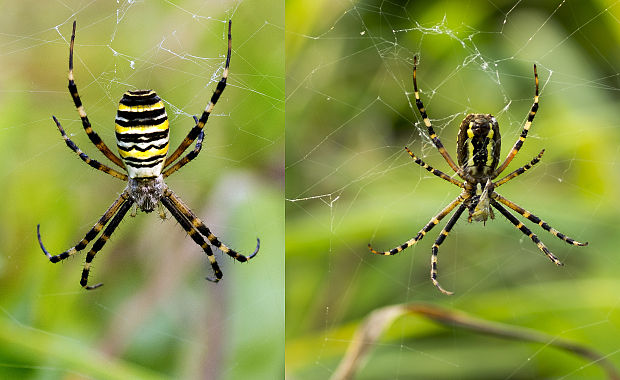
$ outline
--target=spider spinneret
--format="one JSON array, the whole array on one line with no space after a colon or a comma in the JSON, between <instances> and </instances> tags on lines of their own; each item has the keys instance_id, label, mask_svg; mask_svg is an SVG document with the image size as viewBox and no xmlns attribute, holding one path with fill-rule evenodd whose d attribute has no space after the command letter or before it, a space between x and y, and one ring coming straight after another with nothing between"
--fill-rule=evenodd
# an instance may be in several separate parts
<instances>
[{"instance_id":1,"label":"spider spinneret","mask_svg":"<svg viewBox=\"0 0 620 380\"><path fill-rule=\"evenodd\" d=\"M91 290L103 284L88 286L88 279L91 263L95 256L103 247L116 228L133 205L132 217L136 214L137 208L149 214L157 207L161 218L166 219L164 208L168 209L172 215L207 256L215 275L214 279L207 276L208 281L218 282L223 276L211 248L213 246L240 262L248 261L258 253L260 246L259 238L254 253L247 256L240 254L223 244L179 197L165 184L164 179L194 159L201 150L204 134L203 128L226 85L228 75L231 52L231 21L228 22L228 46L225 68L210 101L199 119L194 116L195 125L171 156L167 156L169 145L169 123L163 102L153 90L135 90L125 92L119 104L116 119L116 132L117 146L120 158L114 154L92 128L78 93L73 74L73 53L76 25L74 20L70 44L69 61L68 88L81 119L84 129L92 143L113 163L121 168L123 172L111 168L90 158L78 148L76 144L69 139L57 118L52 116L67 146L77 154L87 164L114 177L127 182L126 188L80 242L71 248L57 255L51 255L42 244L39 226L37 224L37 235L41 249L52 264L61 261L84 249L99 233L105 226L105 229L87 254L80 283L83 288ZM176 161L195 140L195 148L182 158Z\"/></svg>"},{"instance_id":2,"label":"spider spinneret","mask_svg":"<svg viewBox=\"0 0 620 380\"><path fill-rule=\"evenodd\" d=\"M537 236L504 207L504 205L569 244L579 246L587 246L587 242L581 243L561 233L533 214L498 194L495 189L523 173L539 162L544 152L544 149L529 163L519 168L497 181L493 181L505 170L522 146L538 109L539 99L539 85L536 65L534 65L535 89L534 101L520 136L500 166L501 139L498 122L491 114L468 114L461 123L457 139L457 165L448 153L435 132L420 97L417 84L417 57L414 57L413 80L416 105L427 128L431 140L449 166L462 181L456 179L428 165L405 147L414 162L436 176L461 188L461 193L438 214L429 221L416 236L404 243L388 251L377 251L367 244L372 253L383 255L394 255L418 242L436 225L456 208L456 212L449 220L433 244L432 249L430 277L433 283L441 292L448 295L453 293L442 288L437 279L438 249L465 210L468 210L468 222L476 221L485 223L489 218L494 219L493 207L525 235L529 237L552 262L559 266L563 265L540 240Z\"/></svg>"}]
</instances>

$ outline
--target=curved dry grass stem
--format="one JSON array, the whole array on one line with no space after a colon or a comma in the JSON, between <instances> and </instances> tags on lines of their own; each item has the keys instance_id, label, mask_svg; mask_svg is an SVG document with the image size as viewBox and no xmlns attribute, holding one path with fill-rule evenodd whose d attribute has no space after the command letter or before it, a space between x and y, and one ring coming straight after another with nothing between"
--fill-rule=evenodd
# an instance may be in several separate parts
<instances>
[{"instance_id":1,"label":"curved dry grass stem","mask_svg":"<svg viewBox=\"0 0 620 380\"><path fill-rule=\"evenodd\" d=\"M446 326L463 329L500 338L547 345L578 355L599 366L606 374L609 380L620 380L620 374L610 361L603 355L593 349L580 344L532 329L477 318L463 312L442 308L434 305L413 303L388 306L373 311L362 323L356 331L351 343L338 367L332 376L330 380L353 380L357 371L364 363L369 352L386 329L398 318L406 316L421 316Z\"/></svg>"}]
</instances>

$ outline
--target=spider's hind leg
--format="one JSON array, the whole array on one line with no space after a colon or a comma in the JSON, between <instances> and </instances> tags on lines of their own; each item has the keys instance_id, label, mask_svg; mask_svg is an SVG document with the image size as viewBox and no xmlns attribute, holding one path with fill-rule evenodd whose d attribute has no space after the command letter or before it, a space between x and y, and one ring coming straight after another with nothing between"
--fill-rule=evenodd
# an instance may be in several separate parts
<instances>
[{"instance_id":1,"label":"spider's hind leg","mask_svg":"<svg viewBox=\"0 0 620 380\"><path fill-rule=\"evenodd\" d=\"M215 275L215 278L207 277L207 280L214 282L218 282L223 276L223 274L208 243L204 239L192 224L174 205L170 199L165 197L161 199L162 204L169 210L172 215L189 235L195 243L201 247L207 256Z\"/></svg>"},{"instance_id":2,"label":"spider's hind leg","mask_svg":"<svg viewBox=\"0 0 620 380\"><path fill-rule=\"evenodd\" d=\"M491 205L495 208L518 229L525 235L529 237L548 258L555 264L559 266L563 266L563 264L540 240L532 231L521 222L513 215L494 199L491 199Z\"/></svg>"},{"instance_id":3,"label":"spider's hind leg","mask_svg":"<svg viewBox=\"0 0 620 380\"><path fill-rule=\"evenodd\" d=\"M88 231L83 239L74 246L67 250L57 255L53 255L49 253L43 244L40 232L40 225L37 225L37 234L39 243L42 250L51 263L55 263L63 260L81 251L95 238L108 222L118 211L122 204L126 201L129 196L125 191L114 202L92 228Z\"/></svg>"},{"instance_id":4,"label":"spider's hind leg","mask_svg":"<svg viewBox=\"0 0 620 380\"><path fill-rule=\"evenodd\" d=\"M374 254L385 255L394 255L415 244L419 241L432 229L446 216L457 206L465 200L460 194L457 198L448 205L438 214L429 221L418 233L415 237L400 245L388 251L376 251L369 242L368 246L369 250Z\"/></svg>"},{"instance_id":5,"label":"spider's hind leg","mask_svg":"<svg viewBox=\"0 0 620 380\"><path fill-rule=\"evenodd\" d=\"M128 211L131 207L133 203L132 199L127 199L121 206L119 210L109 223L100 237L93 245L91 249L87 254L80 283L84 289L91 290L100 287L102 283L91 286L87 285L92 261L97 253L101 250L112 234L118 226Z\"/></svg>"},{"instance_id":6,"label":"spider's hind leg","mask_svg":"<svg viewBox=\"0 0 620 380\"><path fill-rule=\"evenodd\" d=\"M437 279L438 273L437 265L438 261L438 253L439 247L443 242L448 235L451 230L467 207L465 204L461 204L455 213L450 219L437 238L432 247L431 268L431 279L434 285L443 293L447 295L452 295L453 293L442 288L439 283Z\"/></svg>"},{"instance_id":7,"label":"spider's hind leg","mask_svg":"<svg viewBox=\"0 0 620 380\"><path fill-rule=\"evenodd\" d=\"M254 251L249 255L243 255L223 244L210 230L194 213L186 204L169 189L166 189L164 193L164 197L167 198L174 208L179 212L189 221L192 226L209 240L209 243L236 260L242 262L248 261L256 256L260 248L260 239L257 238L257 244ZM170 207L166 206L169 209L170 211Z\"/></svg>"},{"instance_id":8,"label":"spider's hind leg","mask_svg":"<svg viewBox=\"0 0 620 380\"><path fill-rule=\"evenodd\" d=\"M513 202L507 199L496 193L492 194L493 199L502 203L518 213L532 222L538 225L542 228L550 233L555 236L569 244L577 246L587 246L588 242L583 243L575 240L565 235L552 227L547 223L535 215L532 214L528 211L517 205Z\"/></svg>"}]
</instances>

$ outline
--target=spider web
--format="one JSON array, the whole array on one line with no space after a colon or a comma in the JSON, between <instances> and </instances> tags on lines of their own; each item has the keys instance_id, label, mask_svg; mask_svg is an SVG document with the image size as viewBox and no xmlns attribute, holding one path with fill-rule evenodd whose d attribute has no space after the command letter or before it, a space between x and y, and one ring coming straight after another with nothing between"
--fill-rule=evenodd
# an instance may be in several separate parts
<instances>
[{"instance_id":1,"label":"spider web","mask_svg":"<svg viewBox=\"0 0 620 380\"><path fill-rule=\"evenodd\" d=\"M286 305L288 374L297 379L330 378L352 341L353 331L371 311L393 304L430 302L466 312L479 318L532 328L559 338L573 339L600 351L619 367L617 322L618 308L616 271L620 266L618 256L617 199L619 136L618 122L620 2L616 1L560 1L448 2L335 1L287 4L286 192L287 204L287 260ZM498 119L503 139L502 159L518 138L534 98L533 64L537 64L541 90L540 108L523 147L505 174L528 162L545 148L542 162L498 191L558 229L578 240L591 242L587 248L571 247L517 215L566 265L560 269L551 264L533 243L499 214L485 225L460 220L439 250L439 279L444 287L457 293L449 298L436 291L429 278L431 246L448 217L415 246L391 257L372 255L365 246L369 242L378 250L388 250L410 239L435 215L459 194L459 189L442 181L415 164L402 147L407 146L428 164L449 174L450 169L429 139L413 98L412 71L414 54L419 57L418 80L423 101L436 131L454 159L458 126L467 113L491 113ZM559 353L549 345L537 346L506 342L463 332L458 328L442 328L411 318L396 322L374 346L358 374L360 379L459 378L602 378L596 363Z\"/></svg>"},{"instance_id":2,"label":"spider web","mask_svg":"<svg viewBox=\"0 0 620 380\"><path fill-rule=\"evenodd\" d=\"M0 221L0 347L0 378L15 378L163 378L272 379L282 372L284 248L283 228L284 60L284 21L283 4L254 1L70 1L45 3L30 1L3 4L0 38L0 104L4 120L0 132L1 177L4 199ZM113 151L115 142L113 124L119 99L126 90L152 88L163 98L170 121L171 149L175 149L193 125L192 115L201 115L221 77L225 62L228 19L232 19L233 49L228 84L206 126L202 153L166 182L225 244L247 255L261 237L261 251L249 264L233 265L233 260L219 252L215 253L225 277L217 286L203 279L213 274L204 253L172 218L162 222L156 215L127 216L94 261L90 283L104 282L104 287L92 292L81 291L78 284L85 253L54 266L45 261L36 242L35 226L40 222L43 240L50 251L58 254L80 240L123 189L124 183L86 167L65 145L50 117L56 115L73 141L92 158L112 166L87 139L66 87L69 43L72 21L77 20L74 72L78 89L93 127Z\"/></svg>"}]
</instances>

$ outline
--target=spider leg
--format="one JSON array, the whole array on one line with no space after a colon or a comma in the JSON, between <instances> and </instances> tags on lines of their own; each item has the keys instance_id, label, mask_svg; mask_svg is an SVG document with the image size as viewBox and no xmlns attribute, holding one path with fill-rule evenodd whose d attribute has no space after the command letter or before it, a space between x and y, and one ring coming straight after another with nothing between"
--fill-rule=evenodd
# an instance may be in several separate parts
<instances>
[{"instance_id":1,"label":"spider leg","mask_svg":"<svg viewBox=\"0 0 620 380\"><path fill-rule=\"evenodd\" d=\"M368 247L372 253L383 255L394 255L411 246L418 242L420 240L447 215L458 205L463 202L463 198L460 194L457 198L448 205L438 214L429 221L418 233L415 237L400 245L388 251L378 251L374 250L369 242Z\"/></svg>"},{"instance_id":2,"label":"spider leg","mask_svg":"<svg viewBox=\"0 0 620 380\"><path fill-rule=\"evenodd\" d=\"M504 184L514 178L522 174L529 169L539 162L541 158L545 151L544 148L530 163L523 166L517 169L503 178L495 182L493 185L496 188Z\"/></svg>"},{"instance_id":3,"label":"spider leg","mask_svg":"<svg viewBox=\"0 0 620 380\"><path fill-rule=\"evenodd\" d=\"M241 254L221 243L217 237L213 235L209 229L180 199L169 189L164 190L164 198L168 198L173 206L190 222L192 226L208 239L211 244L238 261L243 262L250 260L258 253L260 246L260 241L257 237L257 245L253 253L247 256Z\"/></svg>"},{"instance_id":4,"label":"spider leg","mask_svg":"<svg viewBox=\"0 0 620 380\"><path fill-rule=\"evenodd\" d=\"M436 147L440 153L449 165L455 172L460 173L461 171L450 156L438 137L433 128L420 97L417 85L416 70L417 72L417 56L414 56L413 80L415 97L416 101L416 105L420 113L427 128L430 137Z\"/></svg>"},{"instance_id":5,"label":"spider leg","mask_svg":"<svg viewBox=\"0 0 620 380\"><path fill-rule=\"evenodd\" d=\"M443 293L447 295L453 294L453 292L445 290L440 285L437 279L437 275L438 271L437 267L438 259L438 251L439 247L443 242L453 227L467 207L465 204L461 204L455 213L450 219L437 238L432 247L431 267L431 271L430 273L433 284Z\"/></svg>"},{"instance_id":6,"label":"spider leg","mask_svg":"<svg viewBox=\"0 0 620 380\"><path fill-rule=\"evenodd\" d=\"M519 137L512 149L504 161L494 172L491 178L497 177L509 164L515 156L522 146L526 138L532 122L535 116L539 106L539 84L536 66L534 63L535 87L535 93L534 102L528 115L527 120Z\"/></svg>"},{"instance_id":7,"label":"spider leg","mask_svg":"<svg viewBox=\"0 0 620 380\"><path fill-rule=\"evenodd\" d=\"M221 279L223 275L221 271L209 244L204 239L192 224L188 218L178 209L170 199L163 197L161 200L162 204L170 211L173 216L194 241L197 244L201 247L206 254L216 277L215 278L207 277L207 280L213 282L217 282Z\"/></svg>"},{"instance_id":8,"label":"spider leg","mask_svg":"<svg viewBox=\"0 0 620 380\"><path fill-rule=\"evenodd\" d=\"M406 147L404 148L414 160L414 162L422 167L431 173L459 187L464 188L464 184L462 182L458 181L442 172L434 168L427 164L419 158L411 151Z\"/></svg>"},{"instance_id":9,"label":"spider leg","mask_svg":"<svg viewBox=\"0 0 620 380\"><path fill-rule=\"evenodd\" d=\"M204 137L204 130L201 130L196 141L195 148L184 157L175 164L167 169L162 173L163 178L167 177L184 166L198 156L201 150ZM198 119L194 116L196 123L198 122Z\"/></svg>"},{"instance_id":10,"label":"spider leg","mask_svg":"<svg viewBox=\"0 0 620 380\"><path fill-rule=\"evenodd\" d=\"M232 43L231 40L231 20L229 20L228 31L228 46L226 62L222 78L218 83L209 103L203 112L199 120L178 147L165 161L164 167L166 167L178 158L199 135L207 121L215 105L219 99L226 86L227 77L228 77Z\"/></svg>"},{"instance_id":11,"label":"spider leg","mask_svg":"<svg viewBox=\"0 0 620 380\"><path fill-rule=\"evenodd\" d=\"M117 171L95 160L91 159L77 147L77 146L66 134L60 123L56 117L52 116L55 123L62 136L65 141L66 145L77 154L86 163L92 167L119 179L126 181L128 177L126 174Z\"/></svg>"},{"instance_id":12,"label":"spider leg","mask_svg":"<svg viewBox=\"0 0 620 380\"><path fill-rule=\"evenodd\" d=\"M507 210L494 199L491 199L491 205L494 207L505 217L518 229L524 234L529 237L548 258L554 263L559 266L564 266L557 257L551 253L547 247L543 244L535 234Z\"/></svg>"},{"instance_id":13,"label":"spider leg","mask_svg":"<svg viewBox=\"0 0 620 380\"><path fill-rule=\"evenodd\" d=\"M93 130L88 118L84 107L78 93L77 87L74 81L73 68L73 54L76 26L76 20L73 23L73 29L70 44L69 65L68 82L69 80L68 88L82 122L83 127L92 143L109 159L118 166L124 169L125 167L121 159L114 154L103 141L97 133Z\"/></svg>"},{"instance_id":14,"label":"spider leg","mask_svg":"<svg viewBox=\"0 0 620 380\"><path fill-rule=\"evenodd\" d=\"M116 214L109 223L100 237L96 240L91 249L87 254L80 282L81 286L87 290L91 290L99 287L103 285L102 282L92 286L87 286L91 263L95 256L103 247L133 204L133 200L127 199L121 206Z\"/></svg>"},{"instance_id":15,"label":"spider leg","mask_svg":"<svg viewBox=\"0 0 620 380\"><path fill-rule=\"evenodd\" d=\"M46 255L50 262L55 263L63 260L71 256L84 249L98 234L108 222L117 212L121 206L130 197L126 191L120 195L91 229L79 243L61 254L55 255L51 255L44 246L41 239L40 229L40 225L37 225L37 234L40 246L44 254Z\"/></svg>"},{"instance_id":16,"label":"spider leg","mask_svg":"<svg viewBox=\"0 0 620 380\"><path fill-rule=\"evenodd\" d=\"M588 245L588 242L582 243L575 240L563 234L549 225L538 217L507 199L496 193L492 193L492 198L502 203L518 213L532 222L539 225L545 230L549 232L553 235L566 242L569 244L577 246L584 246Z\"/></svg>"}]
</instances>

